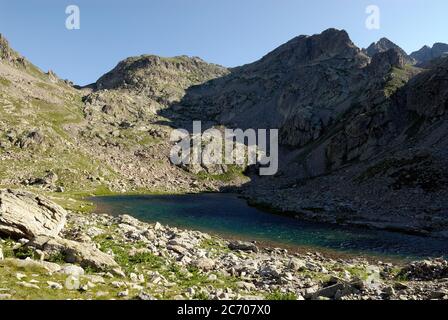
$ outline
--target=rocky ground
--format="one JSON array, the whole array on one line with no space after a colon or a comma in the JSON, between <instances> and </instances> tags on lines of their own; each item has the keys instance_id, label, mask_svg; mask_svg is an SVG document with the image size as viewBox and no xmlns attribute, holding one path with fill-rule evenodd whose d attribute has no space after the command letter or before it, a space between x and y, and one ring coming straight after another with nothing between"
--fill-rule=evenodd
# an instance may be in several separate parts
<instances>
[{"instance_id":1,"label":"rocky ground","mask_svg":"<svg viewBox=\"0 0 448 320\"><path fill-rule=\"evenodd\" d=\"M278 299L307 300L311 299L364 300L400 299L405 300L436 299L448 299L448 262L441 259L415 262L404 265L354 258L330 258L314 252L304 253L289 253L286 249L258 247L256 243L227 240L200 232L141 222L127 215L113 217L106 214L68 212L47 198L26 192L3 190L0 194L0 234L1 238L0 261L0 299L157 299Z\"/></svg>"}]
</instances>

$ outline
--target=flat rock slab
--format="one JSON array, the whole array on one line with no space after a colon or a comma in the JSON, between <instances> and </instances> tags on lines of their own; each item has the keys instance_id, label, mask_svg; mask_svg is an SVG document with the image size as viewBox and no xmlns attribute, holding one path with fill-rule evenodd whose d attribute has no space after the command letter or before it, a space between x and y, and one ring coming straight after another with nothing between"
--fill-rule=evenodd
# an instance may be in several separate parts
<instances>
[{"instance_id":1,"label":"flat rock slab","mask_svg":"<svg viewBox=\"0 0 448 320\"><path fill-rule=\"evenodd\" d=\"M66 222L67 212L60 206L42 196L36 195L29 192L13 190L0 190L0 236L9 237L15 239L25 238L28 239L34 239L37 235L57 236L63 228Z\"/></svg>"}]
</instances>

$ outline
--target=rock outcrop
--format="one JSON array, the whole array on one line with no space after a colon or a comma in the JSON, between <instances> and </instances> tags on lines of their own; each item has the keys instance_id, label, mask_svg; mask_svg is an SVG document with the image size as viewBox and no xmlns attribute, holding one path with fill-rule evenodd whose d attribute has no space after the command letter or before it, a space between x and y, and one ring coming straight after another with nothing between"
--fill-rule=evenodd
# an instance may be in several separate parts
<instances>
[{"instance_id":1,"label":"rock outcrop","mask_svg":"<svg viewBox=\"0 0 448 320\"><path fill-rule=\"evenodd\" d=\"M21 67L25 67L29 66L29 62L23 57L10 47L8 40L1 34L0 35L0 62L5 62L12 65Z\"/></svg>"},{"instance_id":2,"label":"rock outcrop","mask_svg":"<svg viewBox=\"0 0 448 320\"><path fill-rule=\"evenodd\" d=\"M35 195L24 191L6 190L0 190L0 235L6 237L17 239L21 238L32 239L40 235L57 236L61 231L65 225L67 212L63 208L44 197Z\"/></svg>"}]
</instances>

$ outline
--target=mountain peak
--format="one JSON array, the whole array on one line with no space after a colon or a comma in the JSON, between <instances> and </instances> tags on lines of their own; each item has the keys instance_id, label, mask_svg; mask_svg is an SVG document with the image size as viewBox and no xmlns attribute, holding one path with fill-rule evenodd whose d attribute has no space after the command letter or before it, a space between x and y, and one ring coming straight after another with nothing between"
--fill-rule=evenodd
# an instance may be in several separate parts
<instances>
[{"instance_id":1,"label":"mountain peak","mask_svg":"<svg viewBox=\"0 0 448 320\"><path fill-rule=\"evenodd\" d=\"M185 88L193 84L197 84L225 74L228 72L226 68L214 64L210 64L197 57L180 56L167 58L154 55L140 55L142 56L131 57L119 62L115 68L101 77L96 83L97 89L138 88L145 88L154 87L156 81L161 87L163 82L170 82L174 79Z\"/></svg>"},{"instance_id":2,"label":"mountain peak","mask_svg":"<svg viewBox=\"0 0 448 320\"><path fill-rule=\"evenodd\" d=\"M400 53L400 55L404 57L406 63L410 64L414 64L415 63L414 59L409 56L403 49L393 42L387 38L385 37L384 37L379 40L378 41L373 43L364 51L368 56L373 57L377 54L385 52L391 49L394 49Z\"/></svg>"},{"instance_id":3,"label":"mountain peak","mask_svg":"<svg viewBox=\"0 0 448 320\"><path fill-rule=\"evenodd\" d=\"M366 63L367 58L362 55L359 48L352 42L348 34L345 30L341 30L330 28L319 34L298 36L287 42L266 55L259 61L254 64L259 68L260 64L265 64L271 67L274 65L281 65L288 67L299 64L306 64L313 61L322 61L334 58L347 58L351 60L359 61L361 65Z\"/></svg>"}]
</instances>

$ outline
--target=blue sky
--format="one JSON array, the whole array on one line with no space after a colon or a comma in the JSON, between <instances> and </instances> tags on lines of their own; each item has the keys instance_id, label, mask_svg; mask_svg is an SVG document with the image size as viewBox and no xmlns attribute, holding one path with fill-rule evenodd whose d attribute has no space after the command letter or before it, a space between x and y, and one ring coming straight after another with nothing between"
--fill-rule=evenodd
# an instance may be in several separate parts
<instances>
[{"instance_id":1,"label":"blue sky","mask_svg":"<svg viewBox=\"0 0 448 320\"><path fill-rule=\"evenodd\" d=\"M319 33L330 27L346 29L355 43L363 48L385 35L408 51L418 50L422 45L437 42L448 42L448 1L444 0L244 0L40 0L0 0L0 32L9 39L13 47L43 70L52 69L61 77L83 85L93 82L124 58L145 53L166 56L182 55L199 56L207 61L229 66L235 66L251 62L258 59L281 44L298 35ZM66 15L65 10L68 5L78 5L81 12L81 30L66 30L65 25ZM373 4L381 9L381 29L369 30L365 27L366 7Z\"/></svg>"}]
</instances>

